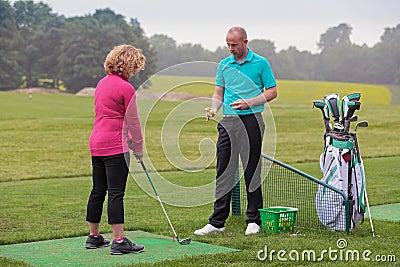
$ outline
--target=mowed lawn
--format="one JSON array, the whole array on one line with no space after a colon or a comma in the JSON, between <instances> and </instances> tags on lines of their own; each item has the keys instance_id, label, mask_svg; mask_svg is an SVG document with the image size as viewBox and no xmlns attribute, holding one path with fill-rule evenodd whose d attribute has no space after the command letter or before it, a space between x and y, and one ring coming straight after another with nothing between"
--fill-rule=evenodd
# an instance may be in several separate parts
<instances>
[{"instance_id":1,"label":"mowed lawn","mask_svg":"<svg viewBox=\"0 0 400 267\"><path fill-rule=\"evenodd\" d=\"M0 245L66 237L87 235L85 217L86 203L91 184L91 170L88 140L93 122L93 98L73 95L34 95L31 101L26 94L0 92ZM338 92L342 96L347 93L361 92L361 110L357 111L358 119L369 121L369 127L358 130L360 149L365 160L368 194L371 205L399 202L400 188L398 184L399 176L400 142L398 137L400 121L398 105L391 105L392 94L387 87L336 83L288 81L279 81L279 99L269 104L273 118L274 125L266 125L276 130L276 158L319 178L318 160L323 146L323 125L321 111L312 108L312 100L321 99L326 93ZM319 229L299 229L305 236L296 239L286 234L275 236L258 235L249 237L244 237L245 223L243 217L229 217L226 234L201 237L193 236L193 231L206 223L212 209L212 203L205 203L199 206L187 208L166 205L167 210L180 237L190 236L193 240L240 249L238 253L186 258L178 261L167 261L154 266L226 266L230 265L247 266L265 265L280 266L284 262L262 262L257 259L257 252L267 246L272 249L312 249L319 251L335 246L339 237L347 239L350 249L371 250L374 255L397 255L400 247L399 223L374 220L375 231L382 237L373 240L368 220L350 235ZM146 158L152 172L156 170L168 181L183 186L199 186L213 183L215 174L214 145L217 134L215 121L204 123L204 107L208 106L207 98L198 101L186 102L138 100L147 153ZM142 230L170 237L171 231L156 200L144 192L141 186L129 177L126 199L126 230ZM179 84L189 78L158 77L153 86ZM190 93L210 97L209 93L196 88L197 81L191 85ZM0 258L0 266L20 266L20 262ZM205 82L200 82L202 88L212 92L212 78ZM133 176L142 177L144 173L134 164ZM326 258L317 265L324 266L338 264ZM101 231L111 232L104 216ZM287 266L308 264L304 262L289 262ZM146 90L159 92L167 89L159 87ZM181 164L192 169L188 172L180 170ZM364 266L366 262L351 262L355 266ZM397 263L385 263L393 266Z\"/></svg>"}]
</instances>

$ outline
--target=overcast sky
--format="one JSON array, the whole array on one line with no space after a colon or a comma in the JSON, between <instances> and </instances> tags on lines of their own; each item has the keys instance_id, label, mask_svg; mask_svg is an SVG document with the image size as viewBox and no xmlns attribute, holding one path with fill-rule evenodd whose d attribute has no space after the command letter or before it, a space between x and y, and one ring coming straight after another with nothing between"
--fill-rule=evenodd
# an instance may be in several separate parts
<instances>
[{"instance_id":1,"label":"overcast sky","mask_svg":"<svg viewBox=\"0 0 400 267\"><path fill-rule=\"evenodd\" d=\"M344 23L349 24L353 29L350 37L352 42L360 45L365 44L371 47L378 42L386 27L394 27L400 23L400 1L396 0L258 0L200 0L196 1L184 0L84 0L41 0L50 6L54 12L67 17L93 14L96 9L110 8L116 13L125 16L127 20L131 18L137 18L147 37L157 33L165 34L174 39L178 44L187 43L201 44L205 48L213 51L219 46L225 46L225 34L229 27L236 25L242 25L247 31L249 40L256 39L264 39L273 41L278 51L285 49L292 45L301 50L317 52L317 43L321 35L329 28Z\"/></svg>"}]
</instances>

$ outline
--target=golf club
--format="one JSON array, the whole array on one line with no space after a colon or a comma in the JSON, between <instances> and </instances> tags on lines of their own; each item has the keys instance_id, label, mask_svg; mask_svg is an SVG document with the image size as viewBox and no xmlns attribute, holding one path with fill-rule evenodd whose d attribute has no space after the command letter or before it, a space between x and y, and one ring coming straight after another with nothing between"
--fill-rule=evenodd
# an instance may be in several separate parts
<instances>
[{"instance_id":1,"label":"golf club","mask_svg":"<svg viewBox=\"0 0 400 267\"><path fill-rule=\"evenodd\" d=\"M354 106L354 101L359 101L361 96L361 94L359 93L353 93L348 95L347 95L342 98L341 108L342 110L342 118L341 122L344 127L344 131L347 132L348 132L350 124L350 122L349 120L354 113L354 107L351 106Z\"/></svg>"},{"instance_id":2,"label":"golf club","mask_svg":"<svg viewBox=\"0 0 400 267\"><path fill-rule=\"evenodd\" d=\"M322 112L324 123L326 131L330 131L331 129L331 127L329 121L330 121L329 116L329 111L327 106L326 103L320 100L314 100L313 103L313 108L315 107L319 108Z\"/></svg>"},{"instance_id":3,"label":"golf club","mask_svg":"<svg viewBox=\"0 0 400 267\"><path fill-rule=\"evenodd\" d=\"M375 234L374 228L373 225L372 218L370 210L369 202L366 187L365 189L365 198L367 206L369 218L371 227L372 233L373 238L379 238L380 236ZM361 121L357 123L354 132L356 133L358 127L368 127L368 122L366 121Z\"/></svg>"},{"instance_id":4,"label":"golf club","mask_svg":"<svg viewBox=\"0 0 400 267\"><path fill-rule=\"evenodd\" d=\"M356 122L358 120L358 116L356 115L352 117L351 116L350 122Z\"/></svg>"},{"instance_id":5,"label":"golf club","mask_svg":"<svg viewBox=\"0 0 400 267\"><path fill-rule=\"evenodd\" d=\"M339 123L340 112L339 105L339 97L337 93L333 93L335 94L331 94L324 96L324 100L329 109L330 113L333 118L335 123Z\"/></svg>"},{"instance_id":6,"label":"golf club","mask_svg":"<svg viewBox=\"0 0 400 267\"><path fill-rule=\"evenodd\" d=\"M342 98L342 121L344 124L344 119L350 116L347 116L348 108L348 102L351 101L359 101L361 96L361 94L359 93L353 93L348 95L347 95Z\"/></svg>"},{"instance_id":7,"label":"golf club","mask_svg":"<svg viewBox=\"0 0 400 267\"><path fill-rule=\"evenodd\" d=\"M347 132L349 131L351 117L354 115L355 110L359 110L361 105L361 103L357 101L348 101L346 104L346 114L343 114L344 127L344 131Z\"/></svg>"},{"instance_id":8,"label":"golf club","mask_svg":"<svg viewBox=\"0 0 400 267\"><path fill-rule=\"evenodd\" d=\"M140 161L140 163L149 181L156 196L159 202L166 217L172 230L174 234L174 238L176 238L178 242L182 245L187 245L191 243L191 239L190 238L186 238L181 240L179 239L173 226L165 209L159 196L151 179L148 173L147 169L144 164L143 161Z\"/></svg>"},{"instance_id":9,"label":"golf club","mask_svg":"<svg viewBox=\"0 0 400 267\"><path fill-rule=\"evenodd\" d=\"M361 121L356 124L354 132L356 133L358 127L365 127L363 128L368 127L368 122L366 121Z\"/></svg>"}]
</instances>

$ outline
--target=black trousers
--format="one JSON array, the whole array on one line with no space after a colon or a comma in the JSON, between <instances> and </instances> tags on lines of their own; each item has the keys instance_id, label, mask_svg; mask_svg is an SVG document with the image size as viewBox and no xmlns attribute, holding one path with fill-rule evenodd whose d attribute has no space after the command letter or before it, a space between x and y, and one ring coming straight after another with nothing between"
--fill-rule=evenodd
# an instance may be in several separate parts
<instances>
[{"instance_id":1,"label":"black trousers","mask_svg":"<svg viewBox=\"0 0 400 267\"><path fill-rule=\"evenodd\" d=\"M215 227L223 227L229 215L232 190L234 187L234 180L235 174L239 161L239 154L243 166L246 188L248 205L246 213L247 219L247 223L255 222L259 225L261 224L260 214L258 209L263 207L261 184L261 161L260 161L262 142L265 126L262 117L260 113L229 117L225 117L219 122L218 127L217 155L216 196L213 213L209 218L209 223Z\"/></svg>"},{"instance_id":2,"label":"black trousers","mask_svg":"<svg viewBox=\"0 0 400 267\"><path fill-rule=\"evenodd\" d=\"M129 169L128 163L129 163L129 152L108 156L92 156L92 178L93 186L88 200L86 220L93 223L100 223L103 209L103 204L108 190L108 204L107 208L108 216L108 224L119 224L124 223L124 206L123 201Z\"/></svg>"}]
</instances>

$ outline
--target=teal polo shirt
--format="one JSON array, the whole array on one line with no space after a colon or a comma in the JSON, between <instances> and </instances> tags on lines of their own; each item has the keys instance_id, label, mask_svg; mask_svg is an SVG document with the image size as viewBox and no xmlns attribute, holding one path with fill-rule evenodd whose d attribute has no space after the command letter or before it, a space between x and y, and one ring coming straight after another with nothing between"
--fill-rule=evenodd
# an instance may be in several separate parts
<instances>
[{"instance_id":1,"label":"teal polo shirt","mask_svg":"<svg viewBox=\"0 0 400 267\"><path fill-rule=\"evenodd\" d=\"M218 66L216 74L216 86L224 87L223 110L223 115L243 115L261 112L264 110L264 105L253 106L245 110L235 110L229 105L240 98L245 100L257 96L263 92L264 88L267 89L276 86L276 81L269 63L267 59L259 55L254 53L248 48L248 53L245 59L241 62L237 62L233 55L221 60Z\"/></svg>"}]
</instances>

